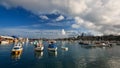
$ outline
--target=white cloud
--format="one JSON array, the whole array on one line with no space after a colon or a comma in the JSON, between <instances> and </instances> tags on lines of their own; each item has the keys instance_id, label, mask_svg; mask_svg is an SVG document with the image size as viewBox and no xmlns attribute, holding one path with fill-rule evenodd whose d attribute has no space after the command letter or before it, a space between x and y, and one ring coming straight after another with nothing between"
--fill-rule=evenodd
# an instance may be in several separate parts
<instances>
[{"instance_id":1,"label":"white cloud","mask_svg":"<svg viewBox=\"0 0 120 68\"><path fill-rule=\"evenodd\" d=\"M48 20L49 18L46 16L44 15L39 17L42 19Z\"/></svg>"},{"instance_id":2,"label":"white cloud","mask_svg":"<svg viewBox=\"0 0 120 68\"><path fill-rule=\"evenodd\" d=\"M82 24L84 23L84 20L79 17L75 17L75 21L76 23L81 25Z\"/></svg>"},{"instance_id":3,"label":"white cloud","mask_svg":"<svg viewBox=\"0 0 120 68\"><path fill-rule=\"evenodd\" d=\"M56 20L56 21L60 21L64 19L64 16L60 15Z\"/></svg>"},{"instance_id":4,"label":"white cloud","mask_svg":"<svg viewBox=\"0 0 120 68\"><path fill-rule=\"evenodd\" d=\"M75 21L76 23L71 26L74 28L79 28L83 27L81 28L94 29L95 28L96 30L96 25L94 23L86 21L81 18L77 17L75 17Z\"/></svg>"},{"instance_id":5,"label":"white cloud","mask_svg":"<svg viewBox=\"0 0 120 68\"><path fill-rule=\"evenodd\" d=\"M73 23L72 28L76 28L76 29L80 28L80 25L74 24Z\"/></svg>"},{"instance_id":6,"label":"white cloud","mask_svg":"<svg viewBox=\"0 0 120 68\"><path fill-rule=\"evenodd\" d=\"M73 28L77 28L78 29L82 27L83 27L89 30L99 32L104 34L108 34L111 33L116 34L120 32L120 18L119 20L120 16L120 0L0 0L0 4L6 6L7 8L16 7L21 7L27 10L32 12L33 13L38 15L38 16L43 13L50 13L56 11L62 12L60 13L67 15L65 16L75 17L75 21L75 22L77 22L70 26ZM61 19L63 19L62 15L60 18ZM117 26L117 27L114 26L118 25Z\"/></svg>"},{"instance_id":7,"label":"white cloud","mask_svg":"<svg viewBox=\"0 0 120 68\"><path fill-rule=\"evenodd\" d=\"M73 0L75 1L71 0L69 1L68 2L68 8L70 13L74 15L77 15L82 13L87 9L87 5L86 5L84 0Z\"/></svg>"},{"instance_id":8,"label":"white cloud","mask_svg":"<svg viewBox=\"0 0 120 68\"><path fill-rule=\"evenodd\" d=\"M62 35L65 35L66 33L64 29L62 29Z\"/></svg>"}]
</instances>

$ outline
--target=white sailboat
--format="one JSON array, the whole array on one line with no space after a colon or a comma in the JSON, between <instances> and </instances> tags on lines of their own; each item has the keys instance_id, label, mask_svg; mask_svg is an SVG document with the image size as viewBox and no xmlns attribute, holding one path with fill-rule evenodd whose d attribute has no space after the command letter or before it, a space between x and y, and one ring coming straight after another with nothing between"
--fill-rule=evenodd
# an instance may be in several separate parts
<instances>
[{"instance_id":1,"label":"white sailboat","mask_svg":"<svg viewBox=\"0 0 120 68\"><path fill-rule=\"evenodd\" d=\"M68 49L68 47L65 47L64 44L66 42L62 42L62 48L61 46L62 49L67 51ZM62 35L65 36L66 34L65 30L63 28L62 30Z\"/></svg>"}]
</instances>

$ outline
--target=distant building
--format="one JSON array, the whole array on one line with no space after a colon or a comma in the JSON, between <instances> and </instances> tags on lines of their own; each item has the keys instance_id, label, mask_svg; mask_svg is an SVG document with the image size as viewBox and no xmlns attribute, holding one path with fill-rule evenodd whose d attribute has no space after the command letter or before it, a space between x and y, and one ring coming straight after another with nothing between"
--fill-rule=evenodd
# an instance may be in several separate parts
<instances>
[{"instance_id":1,"label":"distant building","mask_svg":"<svg viewBox=\"0 0 120 68\"><path fill-rule=\"evenodd\" d=\"M15 39L13 37L9 36L0 36L1 38L6 39Z\"/></svg>"},{"instance_id":2,"label":"distant building","mask_svg":"<svg viewBox=\"0 0 120 68\"><path fill-rule=\"evenodd\" d=\"M0 44L5 44L12 43L14 40L14 38L10 36L0 36Z\"/></svg>"}]
</instances>

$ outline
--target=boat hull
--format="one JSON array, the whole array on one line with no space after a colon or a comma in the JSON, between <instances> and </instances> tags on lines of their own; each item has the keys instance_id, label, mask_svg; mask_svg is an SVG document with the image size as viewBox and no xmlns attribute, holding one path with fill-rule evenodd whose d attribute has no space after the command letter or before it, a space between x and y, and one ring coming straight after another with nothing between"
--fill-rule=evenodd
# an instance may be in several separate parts
<instances>
[{"instance_id":1,"label":"boat hull","mask_svg":"<svg viewBox=\"0 0 120 68\"><path fill-rule=\"evenodd\" d=\"M55 48L48 48L49 51L57 51L57 47Z\"/></svg>"},{"instance_id":2,"label":"boat hull","mask_svg":"<svg viewBox=\"0 0 120 68\"><path fill-rule=\"evenodd\" d=\"M23 49L24 48L21 48L16 50L12 49L12 54L16 54L15 55L21 54L21 53Z\"/></svg>"},{"instance_id":3,"label":"boat hull","mask_svg":"<svg viewBox=\"0 0 120 68\"><path fill-rule=\"evenodd\" d=\"M44 49L44 47L37 47L36 46L35 51L43 51Z\"/></svg>"}]
</instances>

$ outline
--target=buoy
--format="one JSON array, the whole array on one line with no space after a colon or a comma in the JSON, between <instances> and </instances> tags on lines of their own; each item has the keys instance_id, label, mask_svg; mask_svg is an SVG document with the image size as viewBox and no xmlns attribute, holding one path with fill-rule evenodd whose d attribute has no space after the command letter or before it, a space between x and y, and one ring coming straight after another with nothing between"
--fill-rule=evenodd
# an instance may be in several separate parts
<instances>
[{"instance_id":1,"label":"buoy","mask_svg":"<svg viewBox=\"0 0 120 68\"><path fill-rule=\"evenodd\" d=\"M68 47L62 47L63 50L68 51Z\"/></svg>"}]
</instances>

